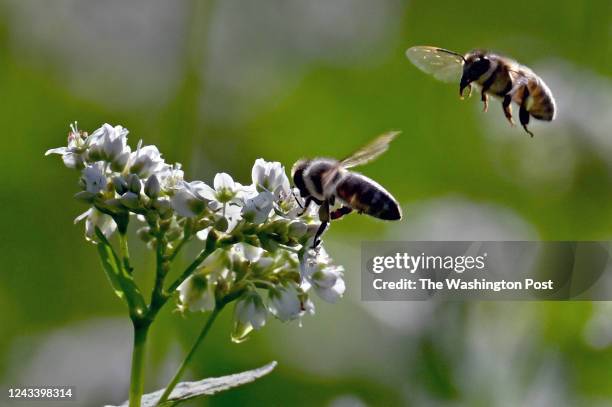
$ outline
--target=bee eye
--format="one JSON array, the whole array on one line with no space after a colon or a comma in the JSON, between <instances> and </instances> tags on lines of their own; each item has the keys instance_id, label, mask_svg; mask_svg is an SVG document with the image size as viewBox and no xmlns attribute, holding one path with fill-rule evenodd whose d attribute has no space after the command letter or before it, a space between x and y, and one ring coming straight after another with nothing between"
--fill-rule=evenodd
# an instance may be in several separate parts
<instances>
[{"instance_id":1,"label":"bee eye","mask_svg":"<svg viewBox=\"0 0 612 407\"><path fill-rule=\"evenodd\" d=\"M486 58L480 57L479 59L474 62L470 70L471 72L471 76L474 78L478 78L482 75L489 69L490 65L490 61Z\"/></svg>"}]
</instances>

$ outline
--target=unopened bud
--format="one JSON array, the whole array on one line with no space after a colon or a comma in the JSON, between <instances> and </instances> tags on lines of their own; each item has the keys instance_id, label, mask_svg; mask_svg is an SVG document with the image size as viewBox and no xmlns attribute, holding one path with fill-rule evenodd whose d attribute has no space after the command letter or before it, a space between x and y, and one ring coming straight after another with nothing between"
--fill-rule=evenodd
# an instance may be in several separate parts
<instances>
[{"instance_id":1,"label":"unopened bud","mask_svg":"<svg viewBox=\"0 0 612 407\"><path fill-rule=\"evenodd\" d=\"M160 190L160 184L158 179L155 175L151 175L148 179L145 184L144 191L147 196L152 199L156 199L158 197Z\"/></svg>"},{"instance_id":2,"label":"unopened bud","mask_svg":"<svg viewBox=\"0 0 612 407\"><path fill-rule=\"evenodd\" d=\"M128 191L128 185L124 178L122 177L116 176L112 178L112 182L115 190L119 195L122 195Z\"/></svg>"},{"instance_id":3,"label":"unopened bud","mask_svg":"<svg viewBox=\"0 0 612 407\"><path fill-rule=\"evenodd\" d=\"M135 194L139 194L141 190L141 182L138 176L134 174L130 174L127 181L129 190Z\"/></svg>"},{"instance_id":4,"label":"unopened bud","mask_svg":"<svg viewBox=\"0 0 612 407\"><path fill-rule=\"evenodd\" d=\"M308 227L307 226L304 222L298 221L294 221L290 223L288 232L290 237L297 238L299 238L305 235L307 231Z\"/></svg>"},{"instance_id":5,"label":"unopened bud","mask_svg":"<svg viewBox=\"0 0 612 407\"><path fill-rule=\"evenodd\" d=\"M140 239L146 243L147 243L152 239L152 235L150 234L151 230L149 227L142 227L137 230L137 235Z\"/></svg>"},{"instance_id":6,"label":"unopened bud","mask_svg":"<svg viewBox=\"0 0 612 407\"><path fill-rule=\"evenodd\" d=\"M219 231L224 232L228 229L229 225L227 220L225 217L221 216L220 217L216 219L214 226L215 229Z\"/></svg>"}]
</instances>

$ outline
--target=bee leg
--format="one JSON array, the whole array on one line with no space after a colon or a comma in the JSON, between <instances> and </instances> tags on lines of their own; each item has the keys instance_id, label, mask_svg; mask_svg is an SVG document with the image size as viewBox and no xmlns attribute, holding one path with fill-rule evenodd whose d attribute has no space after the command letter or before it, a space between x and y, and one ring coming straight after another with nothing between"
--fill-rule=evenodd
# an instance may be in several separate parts
<instances>
[{"instance_id":1,"label":"bee leg","mask_svg":"<svg viewBox=\"0 0 612 407\"><path fill-rule=\"evenodd\" d=\"M321 237L327 228L329 224L330 215L329 206L329 202L325 201L319 208L319 219L322 221L315 235L313 242L313 249L317 248L321 242Z\"/></svg>"},{"instance_id":2,"label":"bee leg","mask_svg":"<svg viewBox=\"0 0 612 407\"><path fill-rule=\"evenodd\" d=\"M300 217L305 214L309 207L312 201L312 199L311 197L307 197L305 200L303 208L303 210L296 216ZM296 197L296 203L297 201L299 206L299 202Z\"/></svg>"},{"instance_id":3,"label":"bee leg","mask_svg":"<svg viewBox=\"0 0 612 407\"><path fill-rule=\"evenodd\" d=\"M510 123L513 127L515 124L512 115L512 110L511 106L512 96L508 93L504 98L502 104L503 110L506 118Z\"/></svg>"},{"instance_id":4,"label":"bee leg","mask_svg":"<svg viewBox=\"0 0 612 407\"><path fill-rule=\"evenodd\" d=\"M528 88L525 86L520 108L519 112L519 116L520 122L523 127L528 134L532 137L535 135L527 128L527 124L529 123L530 119L530 115L526 107L526 103L528 98L530 94Z\"/></svg>"},{"instance_id":5,"label":"bee leg","mask_svg":"<svg viewBox=\"0 0 612 407\"><path fill-rule=\"evenodd\" d=\"M330 215L331 220L335 220L340 218L352 212L353 210L352 208L345 206L343 206L339 208L338 209L331 212Z\"/></svg>"},{"instance_id":6,"label":"bee leg","mask_svg":"<svg viewBox=\"0 0 612 407\"><path fill-rule=\"evenodd\" d=\"M330 222L326 221L322 221L317 231L314 239L312 248L315 249L320 245L321 241L321 237L327 228Z\"/></svg>"},{"instance_id":7,"label":"bee leg","mask_svg":"<svg viewBox=\"0 0 612 407\"><path fill-rule=\"evenodd\" d=\"M304 207L300 202L298 198L295 193L295 192L292 191L293 198L294 198L298 206L302 209L304 209Z\"/></svg>"},{"instance_id":8,"label":"bee leg","mask_svg":"<svg viewBox=\"0 0 612 407\"><path fill-rule=\"evenodd\" d=\"M484 104L483 111L483 112L487 112L488 110L488 96L483 90L481 93L481 99Z\"/></svg>"},{"instance_id":9,"label":"bee leg","mask_svg":"<svg viewBox=\"0 0 612 407\"><path fill-rule=\"evenodd\" d=\"M535 135L526 127L529 122L530 118L529 112L528 112L523 104L520 108L519 112L519 116L520 122L523 127L528 134L532 137Z\"/></svg>"}]
</instances>

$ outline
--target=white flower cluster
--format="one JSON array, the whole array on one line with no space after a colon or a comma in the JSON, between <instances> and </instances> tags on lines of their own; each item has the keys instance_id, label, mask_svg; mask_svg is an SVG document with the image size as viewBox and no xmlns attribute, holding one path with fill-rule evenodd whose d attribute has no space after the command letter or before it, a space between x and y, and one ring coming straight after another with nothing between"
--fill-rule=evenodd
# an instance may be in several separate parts
<instances>
[{"instance_id":1,"label":"white flower cluster","mask_svg":"<svg viewBox=\"0 0 612 407\"><path fill-rule=\"evenodd\" d=\"M309 294L314 291L325 301L336 302L344 293L343 268L333 264L323 248L310 249L319 221L314 210L302 215L301 202L291 187L283 166L279 163L257 159L252 170L252 184L243 186L226 173L216 174L212 187L201 181L186 181L180 164L167 164L156 146L143 146L141 141L134 152L127 143L128 130L120 126L104 125L89 135L78 130L76 124L71 126L67 146L49 150L46 154L60 154L66 166L81 171L80 185L82 190L74 197L89 204L90 208L76 220L86 219L86 239L96 242L96 227L108 238L117 230L124 235L130 218L135 217L142 223L137 235L166 259L172 259L183 244L196 235L209 252L177 288L180 310L210 311L221 303L235 300L235 327L232 338L240 342L253 330L264 326L269 313L283 321L298 319L304 314L315 312Z\"/></svg>"}]
</instances>

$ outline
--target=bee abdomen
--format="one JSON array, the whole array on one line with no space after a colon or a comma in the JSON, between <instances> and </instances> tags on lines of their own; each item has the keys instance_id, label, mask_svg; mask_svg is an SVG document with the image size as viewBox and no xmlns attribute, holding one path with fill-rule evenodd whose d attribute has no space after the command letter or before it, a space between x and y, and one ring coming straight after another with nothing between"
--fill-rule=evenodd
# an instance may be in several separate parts
<instances>
[{"instance_id":1,"label":"bee abdomen","mask_svg":"<svg viewBox=\"0 0 612 407\"><path fill-rule=\"evenodd\" d=\"M383 220L397 220L401 219L401 211L399 206L395 199L381 186L372 180L359 174L349 173L337 184L336 191L337 196L349 206L355 210Z\"/></svg>"},{"instance_id":2,"label":"bee abdomen","mask_svg":"<svg viewBox=\"0 0 612 407\"><path fill-rule=\"evenodd\" d=\"M554 99L551 92L541 79L530 80L527 86L529 93L529 98L527 102L527 109L531 116L538 120L549 121L553 120L556 111Z\"/></svg>"}]
</instances>

